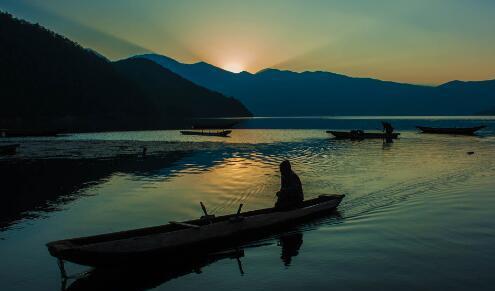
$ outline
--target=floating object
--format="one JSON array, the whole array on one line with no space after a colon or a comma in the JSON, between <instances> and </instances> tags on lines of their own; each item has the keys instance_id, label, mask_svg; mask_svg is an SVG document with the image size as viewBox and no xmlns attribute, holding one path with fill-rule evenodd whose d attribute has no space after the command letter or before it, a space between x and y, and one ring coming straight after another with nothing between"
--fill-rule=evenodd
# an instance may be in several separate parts
<instances>
[{"instance_id":1,"label":"floating object","mask_svg":"<svg viewBox=\"0 0 495 291\"><path fill-rule=\"evenodd\" d=\"M7 145L0 145L0 155L12 155L16 154L17 150L17 148L21 145L19 144L9 144Z\"/></svg>"},{"instance_id":2,"label":"floating object","mask_svg":"<svg viewBox=\"0 0 495 291\"><path fill-rule=\"evenodd\" d=\"M416 126L416 128L420 129L423 133L427 133L446 134L467 135L472 135L477 131L481 129L487 127L483 125L480 126L472 127L464 127L444 128L430 127L420 126Z\"/></svg>"},{"instance_id":3,"label":"floating object","mask_svg":"<svg viewBox=\"0 0 495 291\"><path fill-rule=\"evenodd\" d=\"M335 138L342 139L351 139L355 140L366 139L397 139L400 134L401 133L392 133L390 134L378 132L365 132L361 130L353 130L348 132L346 131L325 131L335 136Z\"/></svg>"},{"instance_id":4,"label":"floating object","mask_svg":"<svg viewBox=\"0 0 495 291\"><path fill-rule=\"evenodd\" d=\"M242 214L242 219L232 219L241 216L239 207L238 213L234 214L216 217L206 214L209 219L199 219L187 221L181 223L175 222L164 225L119 232L92 236L55 241L47 244L50 254L60 260L64 260L79 264L93 266L104 266L120 264L124 262L150 260L158 255L170 258L178 257L182 258L198 256L205 253L221 250L236 245L238 241L244 241L259 237L261 233L271 232L284 226L327 213L336 208L344 197L344 195L322 195L316 198L304 201L300 208L286 211L280 211L270 208L251 211Z\"/></svg>"},{"instance_id":5,"label":"floating object","mask_svg":"<svg viewBox=\"0 0 495 291\"><path fill-rule=\"evenodd\" d=\"M466 153L469 155L471 155L475 153L474 151L470 151Z\"/></svg>"},{"instance_id":6,"label":"floating object","mask_svg":"<svg viewBox=\"0 0 495 291\"><path fill-rule=\"evenodd\" d=\"M213 131L208 130L208 131L203 130L199 131L195 130L196 131L192 131L184 130L179 132L184 135L194 135L209 136L213 136L226 137L232 132L231 130Z\"/></svg>"}]
</instances>

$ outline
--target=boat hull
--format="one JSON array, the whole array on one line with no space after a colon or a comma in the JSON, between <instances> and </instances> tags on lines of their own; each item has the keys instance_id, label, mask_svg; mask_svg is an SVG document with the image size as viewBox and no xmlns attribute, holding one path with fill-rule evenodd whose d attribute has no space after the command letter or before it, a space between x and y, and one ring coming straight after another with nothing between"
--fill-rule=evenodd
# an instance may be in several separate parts
<instances>
[{"instance_id":1,"label":"boat hull","mask_svg":"<svg viewBox=\"0 0 495 291\"><path fill-rule=\"evenodd\" d=\"M475 132L481 129L487 127L485 126L470 127L458 128L437 128L433 127L415 126L424 133L446 134L465 135L471 135L475 134Z\"/></svg>"},{"instance_id":2,"label":"boat hull","mask_svg":"<svg viewBox=\"0 0 495 291\"><path fill-rule=\"evenodd\" d=\"M11 144L7 145L0 145L0 155L15 155L17 151L17 148L21 145L17 144Z\"/></svg>"},{"instance_id":3,"label":"boat hull","mask_svg":"<svg viewBox=\"0 0 495 291\"><path fill-rule=\"evenodd\" d=\"M184 135L192 135L209 136L213 136L226 137L232 132L229 130L224 130L226 131L215 132L211 132L193 131L179 131Z\"/></svg>"},{"instance_id":4,"label":"boat hull","mask_svg":"<svg viewBox=\"0 0 495 291\"><path fill-rule=\"evenodd\" d=\"M356 132L332 131L328 131L326 132L332 134L335 138L342 139L352 139L356 140L363 139L396 139L399 137L400 133L395 133L389 134L377 132Z\"/></svg>"},{"instance_id":5,"label":"boat hull","mask_svg":"<svg viewBox=\"0 0 495 291\"><path fill-rule=\"evenodd\" d=\"M3 129L5 130L0 130L0 137L51 137L56 136L61 133L58 131L46 131L26 130L13 130Z\"/></svg>"},{"instance_id":6,"label":"boat hull","mask_svg":"<svg viewBox=\"0 0 495 291\"><path fill-rule=\"evenodd\" d=\"M170 224L161 226L103 235L58 241L47 244L50 254L60 259L84 265L95 266L106 266L152 259L159 257L170 259L177 258L183 259L236 246L243 242L258 238L284 226L296 223L334 210L340 203L344 195L325 195L304 202L304 206L293 210L283 211L276 211L272 208L253 211L244 213L241 219L235 219L236 215L229 215L216 218L210 223L204 219L195 220L184 222L189 224L198 225L198 228L193 228Z\"/></svg>"}]
</instances>

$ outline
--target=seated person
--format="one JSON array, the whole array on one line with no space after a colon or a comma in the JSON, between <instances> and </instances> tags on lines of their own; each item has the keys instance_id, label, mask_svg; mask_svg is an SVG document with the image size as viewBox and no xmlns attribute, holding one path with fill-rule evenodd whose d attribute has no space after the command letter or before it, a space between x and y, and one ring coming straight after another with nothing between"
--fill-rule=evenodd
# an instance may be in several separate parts
<instances>
[{"instance_id":1,"label":"seated person","mask_svg":"<svg viewBox=\"0 0 495 291\"><path fill-rule=\"evenodd\" d=\"M387 133L385 134L391 135L393 133L394 129L392 125L390 124L392 123L386 122L382 122L383 128L383 130Z\"/></svg>"},{"instance_id":2,"label":"seated person","mask_svg":"<svg viewBox=\"0 0 495 291\"><path fill-rule=\"evenodd\" d=\"M278 198L275 207L278 210L288 210L300 207L304 199L303 191L301 182L298 176L292 171L290 162L287 159L280 164L281 180L281 189L276 194Z\"/></svg>"}]
</instances>

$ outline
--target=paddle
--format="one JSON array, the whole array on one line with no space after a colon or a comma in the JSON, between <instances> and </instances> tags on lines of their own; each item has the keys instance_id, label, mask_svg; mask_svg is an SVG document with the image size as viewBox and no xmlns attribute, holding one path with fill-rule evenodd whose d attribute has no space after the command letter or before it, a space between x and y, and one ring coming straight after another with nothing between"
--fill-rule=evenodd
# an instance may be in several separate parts
<instances>
[{"instance_id":1,"label":"paddle","mask_svg":"<svg viewBox=\"0 0 495 291\"><path fill-rule=\"evenodd\" d=\"M239 206L238 210L236 214L236 216L239 216L241 211L241 209L243 205L242 202Z\"/></svg>"},{"instance_id":2,"label":"paddle","mask_svg":"<svg viewBox=\"0 0 495 291\"><path fill-rule=\"evenodd\" d=\"M204 213L204 216L200 218L202 218L207 219L210 224L212 223L211 217L212 218L216 217L213 215L209 215L207 212L205 205L204 206L203 202L200 202L201 207Z\"/></svg>"}]
</instances>

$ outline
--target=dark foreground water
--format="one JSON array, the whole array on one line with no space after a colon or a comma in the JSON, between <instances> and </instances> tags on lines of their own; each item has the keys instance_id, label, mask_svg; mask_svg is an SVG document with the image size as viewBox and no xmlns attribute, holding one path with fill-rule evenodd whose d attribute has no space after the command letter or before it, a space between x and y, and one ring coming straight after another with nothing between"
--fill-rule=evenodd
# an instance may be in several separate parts
<instances>
[{"instance_id":1,"label":"dark foreground water","mask_svg":"<svg viewBox=\"0 0 495 291\"><path fill-rule=\"evenodd\" d=\"M493 290L495 261L495 120L472 118L388 118L400 129L402 138L391 144L383 144L382 140L348 141L331 139L322 129L357 128L368 129L379 128L379 118L306 118L249 120L234 131L231 138L182 137L175 131L129 132L70 135L56 138L15 140L22 143L18 158L3 158L0 162L2 198L0 233L0 290L61 290L61 281L55 259L48 254L45 245L49 241L161 224L174 220L184 220L201 216L199 201L203 201L212 213L221 214L235 212L239 203L244 203L246 210L272 206L279 186L278 163L289 158L302 181L307 198L327 193L343 193L347 195L336 214L288 230L245 247L241 260L242 274L236 259L216 259L179 270L158 267L150 271L105 277L89 276L69 280L65 286L71 290L299 290L305 288L320 290ZM419 134L413 128L414 124L467 126L481 123L490 126L478 136L450 136ZM68 264L67 269L72 274L88 271L86 267ZM148 158L142 159L137 154L142 146L148 146ZM283 122L289 127L299 129L280 129Z\"/></svg>"}]
</instances>

